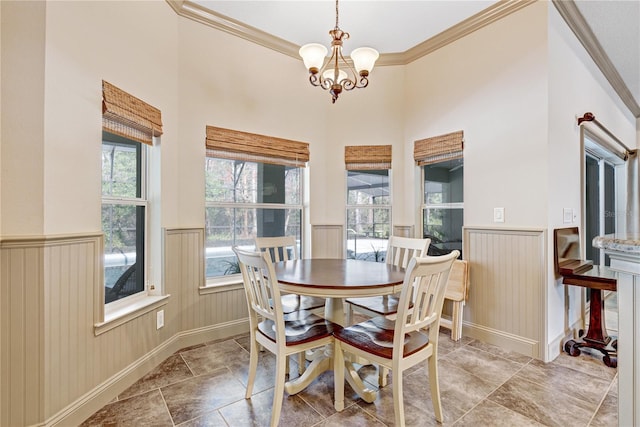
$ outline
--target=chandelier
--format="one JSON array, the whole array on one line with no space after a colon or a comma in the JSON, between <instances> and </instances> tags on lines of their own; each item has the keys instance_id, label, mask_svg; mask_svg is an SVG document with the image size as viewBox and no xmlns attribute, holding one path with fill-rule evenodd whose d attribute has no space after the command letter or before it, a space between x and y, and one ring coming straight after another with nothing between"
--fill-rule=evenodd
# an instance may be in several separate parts
<instances>
[{"instance_id":1,"label":"chandelier","mask_svg":"<svg viewBox=\"0 0 640 427\"><path fill-rule=\"evenodd\" d=\"M299 53L310 74L309 81L314 86L318 86L325 90L329 90L332 97L333 104L343 90L350 90L367 87L369 74L373 67L380 54L374 49L369 47L361 47L353 50L351 54L352 66L344 57L342 51L343 40L349 39L349 33L345 32L339 28L338 0L336 0L336 21L334 29L328 32L332 38L331 47L331 56L328 61L324 63L328 51L324 45L317 43L306 44L300 48Z\"/></svg>"}]
</instances>

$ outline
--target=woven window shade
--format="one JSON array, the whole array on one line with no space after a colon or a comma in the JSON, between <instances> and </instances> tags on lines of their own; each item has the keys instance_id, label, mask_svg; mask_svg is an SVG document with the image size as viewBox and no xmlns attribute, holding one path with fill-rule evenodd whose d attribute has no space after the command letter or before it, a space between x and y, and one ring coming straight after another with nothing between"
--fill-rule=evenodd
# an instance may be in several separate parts
<instances>
[{"instance_id":1,"label":"woven window shade","mask_svg":"<svg viewBox=\"0 0 640 427\"><path fill-rule=\"evenodd\" d=\"M392 145L362 145L360 146L345 146L345 164L346 170L372 170L391 169L392 153Z\"/></svg>"},{"instance_id":2,"label":"woven window shade","mask_svg":"<svg viewBox=\"0 0 640 427\"><path fill-rule=\"evenodd\" d=\"M414 159L419 166L435 163L447 160L458 159L463 158L463 131L458 131L438 136L415 141L414 146Z\"/></svg>"},{"instance_id":3,"label":"woven window shade","mask_svg":"<svg viewBox=\"0 0 640 427\"><path fill-rule=\"evenodd\" d=\"M150 145L152 145L152 136L161 136L162 130L161 111L128 93L109 83L103 80L102 82L103 96L102 108L103 126L103 130L126 138Z\"/></svg>"},{"instance_id":4,"label":"woven window shade","mask_svg":"<svg viewBox=\"0 0 640 427\"><path fill-rule=\"evenodd\" d=\"M206 142L207 156L234 160L249 161L289 166L304 167L309 160L309 144L285 139L227 129L210 126L206 126Z\"/></svg>"}]
</instances>

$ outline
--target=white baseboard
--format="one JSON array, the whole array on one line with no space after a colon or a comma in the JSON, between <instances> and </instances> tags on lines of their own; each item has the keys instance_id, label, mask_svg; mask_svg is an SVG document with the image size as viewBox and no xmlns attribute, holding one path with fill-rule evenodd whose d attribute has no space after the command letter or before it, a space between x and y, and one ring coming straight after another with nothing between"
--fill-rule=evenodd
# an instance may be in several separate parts
<instances>
[{"instance_id":1,"label":"white baseboard","mask_svg":"<svg viewBox=\"0 0 640 427\"><path fill-rule=\"evenodd\" d=\"M564 351L563 347L565 342L570 339L575 339L577 336L577 330L582 329L582 320L578 319L573 325L571 325L563 332L550 342L547 348L546 356L544 362L550 362L556 358Z\"/></svg>"},{"instance_id":2,"label":"white baseboard","mask_svg":"<svg viewBox=\"0 0 640 427\"><path fill-rule=\"evenodd\" d=\"M490 344L534 358L541 359L539 342L530 339L525 337L518 336L501 331L467 322L463 322L463 336L467 336L481 341Z\"/></svg>"},{"instance_id":3,"label":"white baseboard","mask_svg":"<svg viewBox=\"0 0 640 427\"><path fill-rule=\"evenodd\" d=\"M187 331L175 335L118 373L102 383L50 418L42 425L47 426L61 426L78 425L104 406L112 401L117 396L166 359L180 349L210 341L232 337L249 331L248 318Z\"/></svg>"}]
</instances>

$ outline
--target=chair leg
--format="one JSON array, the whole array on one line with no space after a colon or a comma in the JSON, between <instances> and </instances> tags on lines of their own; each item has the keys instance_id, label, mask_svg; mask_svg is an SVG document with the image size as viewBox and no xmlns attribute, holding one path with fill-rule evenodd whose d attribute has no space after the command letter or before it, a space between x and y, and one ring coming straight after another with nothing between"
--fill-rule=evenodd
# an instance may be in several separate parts
<instances>
[{"instance_id":1,"label":"chair leg","mask_svg":"<svg viewBox=\"0 0 640 427\"><path fill-rule=\"evenodd\" d=\"M388 383L389 369L381 365L378 366L378 371L379 375L378 382L380 387L384 387L388 385Z\"/></svg>"},{"instance_id":2,"label":"chair leg","mask_svg":"<svg viewBox=\"0 0 640 427\"><path fill-rule=\"evenodd\" d=\"M345 383L344 372L345 366L344 359L344 355L342 351L342 347L339 340L334 340L334 406L335 410L339 412L344 409L344 381Z\"/></svg>"},{"instance_id":3,"label":"chair leg","mask_svg":"<svg viewBox=\"0 0 640 427\"><path fill-rule=\"evenodd\" d=\"M284 391L284 386L286 379L286 361L288 357L281 353L276 356L276 375L271 419L270 426L275 427L278 425L282 408Z\"/></svg>"},{"instance_id":4,"label":"chair leg","mask_svg":"<svg viewBox=\"0 0 640 427\"><path fill-rule=\"evenodd\" d=\"M437 362L437 358L435 352L428 360L428 367L429 375L430 389L435 416L437 421L441 423L444 422L440 396L439 384Z\"/></svg>"},{"instance_id":5,"label":"chair leg","mask_svg":"<svg viewBox=\"0 0 640 427\"><path fill-rule=\"evenodd\" d=\"M298 353L298 373L300 376L304 373L306 366L306 352L302 352Z\"/></svg>"},{"instance_id":6,"label":"chair leg","mask_svg":"<svg viewBox=\"0 0 640 427\"><path fill-rule=\"evenodd\" d=\"M247 385L246 390L245 399L251 398L253 388L256 374L257 370L258 356L258 349L259 345L257 341L255 341L255 336L252 332L251 336L250 355L249 369Z\"/></svg>"},{"instance_id":7,"label":"chair leg","mask_svg":"<svg viewBox=\"0 0 640 427\"><path fill-rule=\"evenodd\" d=\"M452 301L452 311L451 338L453 341L457 341L461 339L462 321L462 307L463 301Z\"/></svg>"},{"instance_id":8,"label":"chair leg","mask_svg":"<svg viewBox=\"0 0 640 427\"><path fill-rule=\"evenodd\" d=\"M346 308L345 312L346 312L345 326L349 326L352 325L353 312L353 308L352 304L346 303L345 302L346 307L344 308Z\"/></svg>"},{"instance_id":9,"label":"chair leg","mask_svg":"<svg viewBox=\"0 0 640 427\"><path fill-rule=\"evenodd\" d=\"M402 373L397 365L394 363L392 372L394 373L394 380L392 388L393 390L393 397L395 420L395 426L405 426L405 420L403 398L403 384Z\"/></svg>"}]
</instances>

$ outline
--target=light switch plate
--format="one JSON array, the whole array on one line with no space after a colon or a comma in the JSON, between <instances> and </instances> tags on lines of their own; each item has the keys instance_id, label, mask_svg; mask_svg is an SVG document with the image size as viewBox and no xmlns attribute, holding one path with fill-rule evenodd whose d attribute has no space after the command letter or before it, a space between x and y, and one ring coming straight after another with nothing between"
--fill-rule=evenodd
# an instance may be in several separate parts
<instances>
[{"instance_id":1,"label":"light switch plate","mask_svg":"<svg viewBox=\"0 0 640 427\"><path fill-rule=\"evenodd\" d=\"M568 224L572 223L573 221L573 209L571 208L563 208L563 223Z\"/></svg>"},{"instance_id":2,"label":"light switch plate","mask_svg":"<svg viewBox=\"0 0 640 427\"><path fill-rule=\"evenodd\" d=\"M157 313L157 329L159 329L163 327L164 325L164 310L159 310Z\"/></svg>"},{"instance_id":3,"label":"light switch plate","mask_svg":"<svg viewBox=\"0 0 640 427\"><path fill-rule=\"evenodd\" d=\"M504 207L497 207L495 208L494 209L494 222L501 223L505 222L504 221Z\"/></svg>"}]
</instances>

